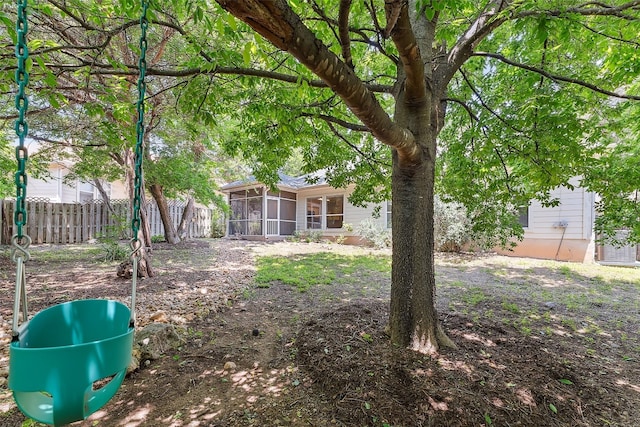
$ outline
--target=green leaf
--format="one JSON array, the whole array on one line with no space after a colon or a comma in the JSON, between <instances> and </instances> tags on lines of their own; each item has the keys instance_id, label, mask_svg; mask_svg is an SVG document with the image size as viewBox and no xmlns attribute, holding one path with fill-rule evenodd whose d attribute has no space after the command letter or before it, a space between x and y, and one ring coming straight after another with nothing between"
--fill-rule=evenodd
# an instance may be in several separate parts
<instances>
[{"instance_id":1,"label":"green leaf","mask_svg":"<svg viewBox=\"0 0 640 427\"><path fill-rule=\"evenodd\" d=\"M485 423L487 426L491 426L492 424L492 420L489 414L485 413L484 416Z\"/></svg>"},{"instance_id":2,"label":"green leaf","mask_svg":"<svg viewBox=\"0 0 640 427\"><path fill-rule=\"evenodd\" d=\"M243 51L243 55L244 65L247 67L249 67L251 63L251 56L253 45L251 42L247 42L244 47Z\"/></svg>"},{"instance_id":3,"label":"green leaf","mask_svg":"<svg viewBox=\"0 0 640 427\"><path fill-rule=\"evenodd\" d=\"M573 383L573 382L567 379L559 379L558 381L563 384L570 385L574 384Z\"/></svg>"},{"instance_id":4,"label":"green leaf","mask_svg":"<svg viewBox=\"0 0 640 427\"><path fill-rule=\"evenodd\" d=\"M552 404L549 404L549 409L555 414L559 413L558 412L557 408Z\"/></svg>"},{"instance_id":5,"label":"green leaf","mask_svg":"<svg viewBox=\"0 0 640 427\"><path fill-rule=\"evenodd\" d=\"M432 20L434 18L436 10L434 9L436 8L428 7L425 10L425 16L426 16L428 20Z\"/></svg>"},{"instance_id":6,"label":"green leaf","mask_svg":"<svg viewBox=\"0 0 640 427\"><path fill-rule=\"evenodd\" d=\"M236 20L234 16L230 14L227 14L226 17L226 21L229 26L233 31L237 31L237 24Z\"/></svg>"}]
</instances>

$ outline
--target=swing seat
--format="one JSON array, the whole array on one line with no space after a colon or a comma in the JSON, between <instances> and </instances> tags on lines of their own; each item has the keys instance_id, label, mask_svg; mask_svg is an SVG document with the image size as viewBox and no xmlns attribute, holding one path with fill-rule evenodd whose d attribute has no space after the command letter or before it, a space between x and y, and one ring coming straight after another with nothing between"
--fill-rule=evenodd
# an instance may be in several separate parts
<instances>
[{"instance_id":1,"label":"swing seat","mask_svg":"<svg viewBox=\"0 0 640 427\"><path fill-rule=\"evenodd\" d=\"M127 306L116 301L95 299L74 301L53 306L38 313L19 332L19 339L11 344L8 385L20 410L32 419L45 424L61 425L84 419L107 403L120 387L130 362L135 328L129 326L130 311ZM98 381L105 384L96 389L93 384Z\"/></svg>"}]
</instances>

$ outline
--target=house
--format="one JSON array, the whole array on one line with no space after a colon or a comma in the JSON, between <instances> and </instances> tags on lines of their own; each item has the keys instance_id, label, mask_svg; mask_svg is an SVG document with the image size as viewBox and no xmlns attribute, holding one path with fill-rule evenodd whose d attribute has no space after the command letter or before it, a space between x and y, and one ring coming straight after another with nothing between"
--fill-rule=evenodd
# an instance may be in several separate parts
<instances>
[{"instance_id":1,"label":"house","mask_svg":"<svg viewBox=\"0 0 640 427\"><path fill-rule=\"evenodd\" d=\"M318 231L326 239L346 238L347 243L359 243L358 233L345 231L343 224L356 226L365 219L372 219L381 228L391 228L391 203L371 204L366 208L350 205L348 198L353 188L341 189L332 188L321 176L307 182L307 176L293 178L281 173L277 191L272 191L253 178L228 184L221 189L227 196L232 211L227 227L227 235L259 240L280 240L293 235L296 230L308 232ZM636 246L619 248L597 244L594 227L596 195L576 185L573 189L559 187L552 192L551 197L558 199L559 205L552 207L546 207L536 201L522 211L519 219L524 229L524 238L511 250L497 249L498 254L577 262L597 262L616 265L635 265ZM379 208L380 216L374 217L374 208Z\"/></svg>"},{"instance_id":2,"label":"house","mask_svg":"<svg viewBox=\"0 0 640 427\"><path fill-rule=\"evenodd\" d=\"M521 211L519 220L524 229L524 238L511 250L497 249L498 253L507 255L578 262L591 262L595 261L596 242L594 229L595 209L595 194L577 186L572 189L560 187L552 191L551 198L557 199L560 203L553 207L544 207L539 201L533 201L529 207Z\"/></svg>"},{"instance_id":3,"label":"house","mask_svg":"<svg viewBox=\"0 0 640 427\"><path fill-rule=\"evenodd\" d=\"M79 180L74 180L71 182L65 182L65 177L69 174L70 170L71 162L67 160L55 160L50 163L48 167L49 177L43 178L28 177L27 197L30 199L42 199L54 203L83 203L101 199L101 196L94 184L90 182L83 182ZM104 183L104 188L110 199L114 200L119 199L128 199L125 184L119 181Z\"/></svg>"},{"instance_id":4,"label":"house","mask_svg":"<svg viewBox=\"0 0 640 427\"><path fill-rule=\"evenodd\" d=\"M347 201L354 188L340 189L333 188L321 177L308 181L309 176L295 177L280 174L280 181L277 186L279 191L273 191L253 178L228 184L220 188L228 197L231 213L227 228L227 236L241 236L246 239L265 240L280 240L293 235L295 231L320 232L325 239L335 239L342 235L348 243L358 243L359 237L353 232L346 231L343 225L348 224L355 225L372 216L374 205L365 208L354 206ZM381 206L382 215L377 220L380 226L386 228L391 226L384 214L388 208L386 203Z\"/></svg>"}]
</instances>

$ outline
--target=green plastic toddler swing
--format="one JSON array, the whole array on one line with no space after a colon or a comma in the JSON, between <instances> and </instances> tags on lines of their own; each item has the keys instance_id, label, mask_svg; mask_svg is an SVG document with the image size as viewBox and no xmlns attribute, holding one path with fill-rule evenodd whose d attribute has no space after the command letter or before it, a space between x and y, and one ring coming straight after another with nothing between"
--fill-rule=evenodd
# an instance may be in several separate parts
<instances>
[{"instance_id":1,"label":"green plastic toddler swing","mask_svg":"<svg viewBox=\"0 0 640 427\"><path fill-rule=\"evenodd\" d=\"M46 424L61 425L84 419L107 403L115 394L123 381L130 361L135 329L135 299L137 272L141 244L137 239L140 222L140 198L144 112L146 35L148 1L142 0L141 28L138 89L138 111L134 199L132 227L133 237L131 242L133 267L131 308L117 301L96 299L71 301L50 307L38 313L29 320L27 311L25 262L30 258L28 250L31 240L22 230L27 218L25 206L27 177L25 171L28 154L24 144L28 129L25 119L28 103L25 91L28 81L26 66L28 51L26 42L27 24L27 0L18 0L16 56L18 60L16 79L19 89L16 99L16 107L20 115L14 126L20 142L16 150L18 169L15 175L17 193L14 217L16 232L12 239L12 258L16 264L16 282L8 383L19 409L30 418ZM22 311L22 324L18 323Z\"/></svg>"}]
</instances>

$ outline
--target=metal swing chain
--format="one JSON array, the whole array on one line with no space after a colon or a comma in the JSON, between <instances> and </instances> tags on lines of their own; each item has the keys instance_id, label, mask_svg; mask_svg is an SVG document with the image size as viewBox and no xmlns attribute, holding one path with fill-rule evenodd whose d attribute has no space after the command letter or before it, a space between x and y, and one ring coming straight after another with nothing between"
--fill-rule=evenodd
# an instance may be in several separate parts
<instances>
[{"instance_id":1,"label":"metal swing chain","mask_svg":"<svg viewBox=\"0 0 640 427\"><path fill-rule=\"evenodd\" d=\"M18 91L15 98L15 104L18 114L14 128L20 144L16 147L17 172L15 173L16 195L16 206L14 214L14 221L17 233L12 237L12 259L16 264L16 279L12 333L12 339L17 341L19 334L18 325L20 308L22 308L23 322L28 320L26 292L26 276L24 264L30 257L28 250L31 240L29 236L23 234L23 227L27 222L26 199L27 182L26 167L28 159L28 151L25 145L25 140L28 133L28 125L25 119L28 107L28 99L25 92L29 79L26 63L29 55L26 37L28 31L27 8L27 0L17 0L16 40L15 55L17 59L17 69L15 75L15 79L18 86Z\"/></svg>"},{"instance_id":2,"label":"metal swing chain","mask_svg":"<svg viewBox=\"0 0 640 427\"><path fill-rule=\"evenodd\" d=\"M142 183L142 169L143 147L145 129L144 126L144 120L145 106L144 102L146 89L145 74L146 76L146 58L147 44L146 35L148 24L147 16L148 2L144 0L141 1L142 11L140 21L141 34L139 43L140 55L138 63L139 69L139 75L137 84L138 94L137 108L138 118L136 126L136 131L137 139L135 149L135 167L134 190L132 227L133 234L132 239L134 243L138 240L138 233L140 226L141 191Z\"/></svg>"},{"instance_id":3,"label":"metal swing chain","mask_svg":"<svg viewBox=\"0 0 640 427\"><path fill-rule=\"evenodd\" d=\"M18 112L18 117L15 122L15 131L19 139L19 144L16 148L16 158L18 165L18 169L15 174L16 194L16 208L14 214L14 220L17 230L16 234L20 240L23 238L23 227L27 221L27 214L25 204L27 185L26 165L28 158L28 152L25 146L25 141L28 131L28 126L25 118L28 107L28 99L25 94L25 90L29 80L29 75L26 67L26 63L29 55L26 41L26 37L28 30L28 25L26 9L27 7L27 0L18 0L18 6L16 26L17 37L17 41L15 49L15 55L18 61L17 69L15 75L15 79L18 86L18 92L15 98L15 105Z\"/></svg>"},{"instance_id":4,"label":"metal swing chain","mask_svg":"<svg viewBox=\"0 0 640 427\"><path fill-rule=\"evenodd\" d=\"M138 235L141 223L140 217L141 201L142 175L143 144L145 131L144 124L146 81L145 83L146 67L146 60L147 42L146 35L148 24L147 15L148 1L141 0L142 12L141 11L140 24L141 33L139 42L140 54L138 63L139 69L139 73L137 85L138 93L137 109L138 117L136 125L136 136L134 176L134 191L132 220L131 224L132 230L131 248L132 252L131 256L132 260L132 285L131 308L130 327L135 327L135 310L136 288L138 269L138 264L141 259L141 249L142 243L138 240Z\"/></svg>"}]
</instances>

